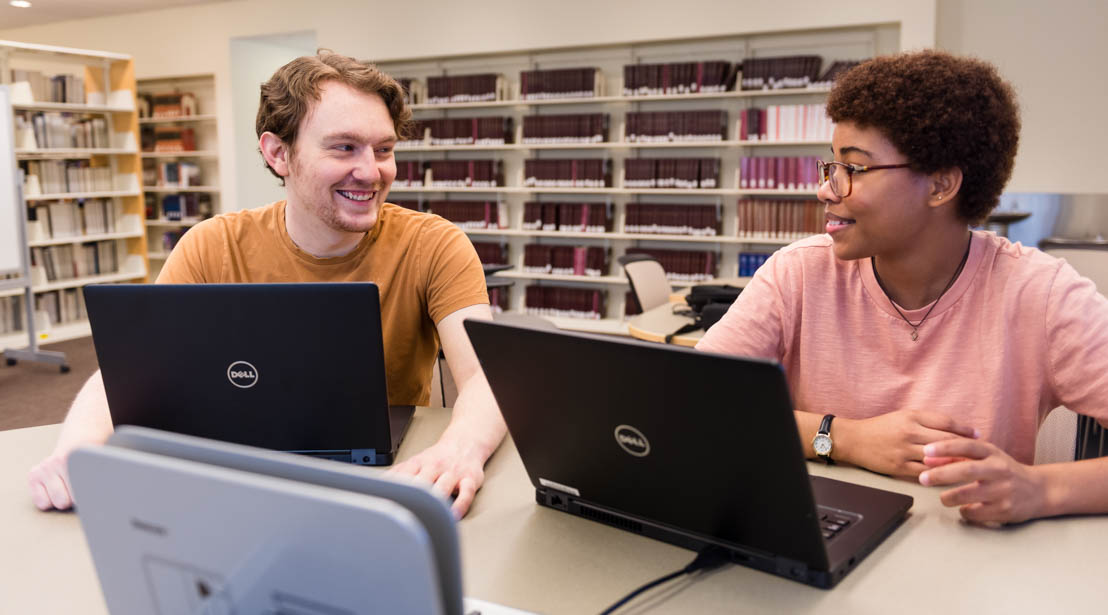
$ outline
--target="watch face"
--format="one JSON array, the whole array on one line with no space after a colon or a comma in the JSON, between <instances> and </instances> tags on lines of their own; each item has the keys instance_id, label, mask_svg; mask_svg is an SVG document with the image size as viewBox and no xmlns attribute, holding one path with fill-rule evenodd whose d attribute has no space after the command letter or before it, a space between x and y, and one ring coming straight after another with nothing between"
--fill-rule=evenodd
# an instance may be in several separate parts
<instances>
[{"instance_id":1,"label":"watch face","mask_svg":"<svg viewBox=\"0 0 1108 615\"><path fill-rule=\"evenodd\" d=\"M818 434L813 441L813 447L816 453L820 455L826 455L832 450L832 440L827 434Z\"/></svg>"}]
</instances>

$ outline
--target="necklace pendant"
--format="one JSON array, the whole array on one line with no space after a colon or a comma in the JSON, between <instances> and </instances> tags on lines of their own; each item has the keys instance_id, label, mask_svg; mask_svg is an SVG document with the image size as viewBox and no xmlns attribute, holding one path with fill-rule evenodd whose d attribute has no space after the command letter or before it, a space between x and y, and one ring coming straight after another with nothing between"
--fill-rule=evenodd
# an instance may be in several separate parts
<instances>
[{"instance_id":1,"label":"necklace pendant","mask_svg":"<svg viewBox=\"0 0 1108 615\"><path fill-rule=\"evenodd\" d=\"M911 336L912 341L914 342L918 340L918 334L917 330L913 329Z\"/></svg>"}]
</instances>

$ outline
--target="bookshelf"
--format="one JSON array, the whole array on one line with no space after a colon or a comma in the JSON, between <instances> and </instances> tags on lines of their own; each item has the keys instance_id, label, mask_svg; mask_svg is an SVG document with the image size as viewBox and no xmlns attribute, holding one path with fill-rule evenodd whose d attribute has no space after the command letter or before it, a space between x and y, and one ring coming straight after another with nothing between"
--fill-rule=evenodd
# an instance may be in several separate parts
<instances>
[{"instance_id":1,"label":"bookshelf","mask_svg":"<svg viewBox=\"0 0 1108 615\"><path fill-rule=\"evenodd\" d=\"M743 187L739 182L744 157L827 157L829 138L794 138L775 140L746 140L742 128L742 111L772 106L823 104L829 84L788 89L719 91L636 95L624 92L625 65L715 61L740 62L744 59L816 54L824 59L820 73L836 60L859 60L899 50L899 26L887 24L804 31L770 32L697 39L652 41L561 49L539 49L490 54L380 60L378 66L396 78L413 80L415 120L426 121L466 118L509 118L512 126L504 143L437 145L425 139L402 144L395 149L398 164L459 160L496 161L503 176L497 187L451 187L429 185L425 174L421 186L394 182L389 200L422 208L437 200L491 202L490 228L462 228L475 243L505 245L510 269L496 275L516 282L510 290L509 311L525 311L525 286L533 285L607 290L606 310L600 320L556 317L559 327L626 335L625 302L628 285L616 258L635 249L709 251L715 255L717 277L738 278L740 253L769 253L802 237L802 233L749 228L749 218L740 218L740 199L814 201L814 190ZM627 162L642 158L719 158L718 183L712 188L641 188L625 185ZM633 113L702 112L715 110L726 112L725 126L714 140L631 141L627 137ZM712 205L721 213L718 235L682 235L627 231L629 205ZM524 271L524 246L531 245L602 247L609 252L609 269L599 276L556 275ZM604 187L540 187L525 185L525 160L566 159L605 159L612 180ZM604 233L524 228L526 203L586 203L610 210L611 228ZM526 143L523 138L524 118L569 114L606 114L608 131L595 142ZM590 97L523 99L522 71L594 68L599 86ZM430 78L484 74L501 74L496 101L429 103Z\"/></svg>"},{"instance_id":2,"label":"bookshelf","mask_svg":"<svg viewBox=\"0 0 1108 615\"><path fill-rule=\"evenodd\" d=\"M123 54L5 41L0 41L0 82L11 87L15 125L15 158L26 177L24 192L27 210L26 240L32 257L30 277L37 343L60 341L90 335L81 287L97 282L146 282L148 269L140 170L139 144L133 59ZM21 348L28 344L22 290L0 293L0 348Z\"/></svg>"},{"instance_id":3,"label":"bookshelf","mask_svg":"<svg viewBox=\"0 0 1108 615\"><path fill-rule=\"evenodd\" d=\"M222 211L218 161L218 144L215 81L212 74L189 75L145 78L138 80L139 127L143 136L142 145L143 190L146 198L146 220L151 277L155 279L177 240L190 227L201 220Z\"/></svg>"}]
</instances>

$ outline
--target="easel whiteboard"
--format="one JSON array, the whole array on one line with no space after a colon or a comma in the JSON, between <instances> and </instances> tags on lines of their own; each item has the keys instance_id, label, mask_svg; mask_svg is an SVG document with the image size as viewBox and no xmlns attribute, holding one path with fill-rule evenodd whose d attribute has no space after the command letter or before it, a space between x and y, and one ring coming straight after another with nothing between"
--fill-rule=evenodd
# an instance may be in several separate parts
<instances>
[{"instance_id":1,"label":"easel whiteboard","mask_svg":"<svg viewBox=\"0 0 1108 615\"><path fill-rule=\"evenodd\" d=\"M26 213L22 209L19 196L21 188L17 183L18 176L14 148L14 121L9 86L0 86L0 274L23 273L23 257L25 250L23 246L21 229Z\"/></svg>"}]
</instances>

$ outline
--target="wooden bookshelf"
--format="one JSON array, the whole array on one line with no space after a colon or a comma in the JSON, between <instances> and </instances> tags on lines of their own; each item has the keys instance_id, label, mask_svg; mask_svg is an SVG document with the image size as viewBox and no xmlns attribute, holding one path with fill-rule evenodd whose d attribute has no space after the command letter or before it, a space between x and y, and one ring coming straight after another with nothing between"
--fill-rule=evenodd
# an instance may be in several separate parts
<instances>
[{"instance_id":1,"label":"wooden bookshelf","mask_svg":"<svg viewBox=\"0 0 1108 615\"><path fill-rule=\"evenodd\" d=\"M738 127L742 110L773 105L818 104L826 100L827 87L635 96L623 96L623 66L632 64L723 60L735 63L744 58L815 54L824 57L823 70L834 60L856 60L899 51L895 25L869 25L814 31L774 32L684 40L652 41L566 49L535 49L492 54L385 60L378 65L393 76L424 83L431 76L498 73L509 82L498 101L412 104L416 119L511 117L514 131L508 143L483 145L433 145L429 142L401 145L395 150L398 163L443 160L497 160L501 166L504 184L493 188L392 185L389 199L422 205L435 200L490 201L503 211L500 228L464 228L473 241L506 244L512 269L496 275L518 282L510 289L510 311L525 312L524 287L530 283L608 288L605 318L595 321L560 318L560 326L612 333L627 333L623 320L626 279L615 259L633 247L715 251L719 278L738 277L740 252L772 252L799 236L740 233L737 214L739 199L815 200L815 190L741 189L738 176L742 156L826 156L831 143L827 139L745 140ZM726 129L718 140L631 142L625 138L628 112L726 110ZM623 179L626 160L640 158L719 158L719 184L713 189L627 188ZM634 203L676 205L715 205L722 211L720 234L712 236L670 235L625 232L627 205ZM522 272L523 250L528 243L599 246L611 249L611 269L602 276L556 276ZM523 204L530 201L603 205L612 209L611 231L602 233L529 230L523 228ZM610 188L524 186L523 164L529 158L607 159L612 179ZM607 113L609 129L602 142L525 143L523 139L523 117L558 114ZM595 97L525 100L520 95L520 71L596 67L603 86Z\"/></svg>"},{"instance_id":2,"label":"wooden bookshelf","mask_svg":"<svg viewBox=\"0 0 1108 615\"><path fill-rule=\"evenodd\" d=\"M61 185L63 189L31 191L26 197L29 215L49 215L50 208L65 207L78 200L86 202L80 210L73 205L72 216L54 237L48 220L39 220L29 226L28 245L32 252L31 285L35 298L36 323L40 328L39 342L58 341L90 334L79 292L84 285L103 282L147 281L146 226L142 224L144 196L137 180L140 164L133 60L129 55L9 41L0 41L0 83L10 85L17 125L15 156L24 172L44 173L47 165L60 165L52 168L70 169L74 162L110 171L99 179L100 189L90 189L89 175L63 173L53 178L51 186ZM113 243L118 270L68 279L63 276L72 265L62 257L72 252L74 261L88 257L80 251L82 243L100 246ZM74 139L75 132L45 145L46 129L33 130L37 116L44 126L48 120L70 127L77 121L93 127L86 135L97 134L103 145L96 147L59 146L57 140ZM111 220L108 232L87 232L88 199L104 200L103 214ZM26 332L15 333L0 327L0 347L21 347L27 344ZM57 279L48 280L43 262L49 257L54 262ZM2 301L18 301L22 298L7 292ZM60 83L69 91L61 99ZM35 175L40 186L47 177ZM26 129L18 130L21 118ZM61 307L68 300L72 309Z\"/></svg>"},{"instance_id":3,"label":"wooden bookshelf","mask_svg":"<svg viewBox=\"0 0 1108 615\"><path fill-rule=\"evenodd\" d=\"M151 255L151 276L155 279L170 251L170 246L181 233L208 215L213 215L222 211L218 153L218 117L213 111L217 108L214 74L165 76L139 79L137 83L140 109L139 128L148 136L141 155L143 167L143 189L146 194L148 217L145 223L149 231L148 248ZM195 102L195 113L174 115L170 117L158 116L151 104L150 115L146 114L146 103L152 102L155 96L168 94L189 94ZM191 151L149 151L155 146L150 141L152 133L176 127L193 135L196 149ZM204 215L188 216L182 220L167 220L163 210L167 200L179 198L203 211ZM187 181L188 185L180 185L182 181L166 181L164 170L166 166L181 163L191 165L198 173L200 178Z\"/></svg>"}]
</instances>

